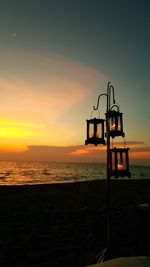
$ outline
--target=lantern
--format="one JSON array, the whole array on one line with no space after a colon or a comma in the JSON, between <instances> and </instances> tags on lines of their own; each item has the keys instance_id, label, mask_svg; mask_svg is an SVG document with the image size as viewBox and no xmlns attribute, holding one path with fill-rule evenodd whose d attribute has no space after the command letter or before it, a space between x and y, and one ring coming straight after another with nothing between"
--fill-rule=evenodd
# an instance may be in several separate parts
<instances>
[{"instance_id":1,"label":"lantern","mask_svg":"<svg viewBox=\"0 0 150 267\"><path fill-rule=\"evenodd\" d=\"M120 136L124 137L125 135L123 131L123 124L122 115L124 114L119 112L119 107L117 105L113 105L111 109L107 115L108 120L109 118L110 131L110 135L113 139L116 136ZM112 108L116 107L117 107L117 111L113 109L112 111Z\"/></svg>"},{"instance_id":2,"label":"lantern","mask_svg":"<svg viewBox=\"0 0 150 267\"><path fill-rule=\"evenodd\" d=\"M93 119L87 120L87 138L85 142L86 145L90 144L94 144L96 147L98 144L102 144L105 145L104 132L104 121L106 120L94 118Z\"/></svg>"},{"instance_id":3,"label":"lantern","mask_svg":"<svg viewBox=\"0 0 150 267\"><path fill-rule=\"evenodd\" d=\"M127 176L130 178L131 177L131 173L129 171L129 156L128 154L129 148L118 148L114 147L116 148L110 149L110 172L111 176L115 176L116 178L120 176L122 177Z\"/></svg>"}]
</instances>

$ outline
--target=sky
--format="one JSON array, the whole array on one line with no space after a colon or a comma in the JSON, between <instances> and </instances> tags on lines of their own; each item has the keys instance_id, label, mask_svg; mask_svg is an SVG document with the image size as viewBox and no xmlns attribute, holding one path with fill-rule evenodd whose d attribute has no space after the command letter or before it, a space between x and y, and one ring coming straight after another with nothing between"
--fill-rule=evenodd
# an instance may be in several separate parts
<instances>
[{"instance_id":1,"label":"sky","mask_svg":"<svg viewBox=\"0 0 150 267\"><path fill-rule=\"evenodd\" d=\"M149 137L150 129L149 106L150 92L149 88L150 82L150 71L149 67L150 57L150 0L144 0L43 0L0 0L0 160L23 160L56 161L87 162L104 162L106 158L106 147L100 146L96 147L84 145L86 137L86 119L90 118L93 107L96 103L99 94L106 93L107 83L111 83L115 90L115 99L120 106L120 110L123 114L123 120L126 143L130 148L131 164L143 164L150 165L150 141ZM100 105L100 117L105 118L106 99L102 98ZM119 142L120 147L124 146L124 140L115 138L114 142Z\"/></svg>"}]
</instances>

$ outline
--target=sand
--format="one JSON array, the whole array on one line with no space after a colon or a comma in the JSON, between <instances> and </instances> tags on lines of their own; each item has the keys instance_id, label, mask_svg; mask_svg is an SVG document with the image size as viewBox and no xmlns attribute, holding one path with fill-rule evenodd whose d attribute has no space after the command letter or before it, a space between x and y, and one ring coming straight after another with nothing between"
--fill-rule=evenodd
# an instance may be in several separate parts
<instances>
[{"instance_id":1,"label":"sand","mask_svg":"<svg viewBox=\"0 0 150 267\"><path fill-rule=\"evenodd\" d=\"M21 267L36 266L50 266L54 267L63 266L83 266L92 264L96 262L95 256L106 247L107 239L106 196L106 180L99 181L83 182L67 184L45 185L19 186L0 186L0 266L17 266ZM138 205L146 201L147 196L150 196L150 180L134 180L130 179L124 180L117 180L111 180L111 201L112 206L111 213L111 243L109 255L106 258L111 258L129 256L150 256L150 233L146 224L150 224L150 218L143 217L144 213L139 211Z\"/></svg>"}]
</instances>

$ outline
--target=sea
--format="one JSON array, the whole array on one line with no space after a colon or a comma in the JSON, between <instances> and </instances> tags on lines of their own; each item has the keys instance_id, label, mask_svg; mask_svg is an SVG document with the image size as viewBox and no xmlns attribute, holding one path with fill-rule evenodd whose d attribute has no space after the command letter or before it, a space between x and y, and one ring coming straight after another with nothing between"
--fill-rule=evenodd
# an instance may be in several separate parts
<instances>
[{"instance_id":1,"label":"sea","mask_svg":"<svg viewBox=\"0 0 150 267\"><path fill-rule=\"evenodd\" d=\"M80 181L86 181L95 180L106 179L106 165L97 163L61 163L39 162L32 162L0 161L0 185L26 185L43 184L66 183L72 183ZM150 179L150 166L131 166L130 168L132 179ZM127 179L125 178L116 178L119 179ZM131 178L126 178L129 179Z\"/></svg>"}]
</instances>

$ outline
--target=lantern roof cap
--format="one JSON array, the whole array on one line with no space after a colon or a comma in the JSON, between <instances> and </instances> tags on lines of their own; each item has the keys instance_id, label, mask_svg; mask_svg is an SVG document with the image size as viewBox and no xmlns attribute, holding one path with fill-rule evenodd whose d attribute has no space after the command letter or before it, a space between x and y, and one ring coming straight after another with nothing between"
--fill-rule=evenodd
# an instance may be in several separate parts
<instances>
[{"instance_id":1,"label":"lantern roof cap","mask_svg":"<svg viewBox=\"0 0 150 267\"><path fill-rule=\"evenodd\" d=\"M126 148L124 147L125 148L116 147L109 149L112 151L119 151L117 152L121 151L124 151L129 150L129 147Z\"/></svg>"},{"instance_id":2,"label":"lantern roof cap","mask_svg":"<svg viewBox=\"0 0 150 267\"><path fill-rule=\"evenodd\" d=\"M119 115L117 116L124 114L122 112L114 110L111 110L107 113L111 116L114 116Z\"/></svg>"},{"instance_id":3,"label":"lantern roof cap","mask_svg":"<svg viewBox=\"0 0 150 267\"><path fill-rule=\"evenodd\" d=\"M88 119L85 121L93 123L92 122L94 123L95 122L104 122L106 120L98 118L94 117L95 118Z\"/></svg>"}]
</instances>

